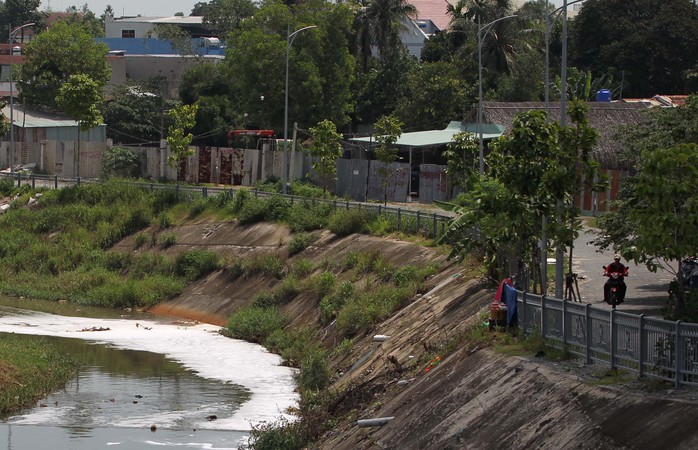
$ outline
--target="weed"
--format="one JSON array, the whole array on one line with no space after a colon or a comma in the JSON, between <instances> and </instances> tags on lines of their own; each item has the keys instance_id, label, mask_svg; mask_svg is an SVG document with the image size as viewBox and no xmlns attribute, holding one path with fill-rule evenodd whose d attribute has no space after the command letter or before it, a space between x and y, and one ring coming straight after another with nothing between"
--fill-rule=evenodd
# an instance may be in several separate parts
<instances>
[{"instance_id":1,"label":"weed","mask_svg":"<svg viewBox=\"0 0 698 450\"><path fill-rule=\"evenodd\" d=\"M172 214L165 212L161 212L158 216L157 220L158 224L161 229L166 229L171 227L174 223L174 219L172 215Z\"/></svg>"},{"instance_id":2,"label":"weed","mask_svg":"<svg viewBox=\"0 0 698 450\"><path fill-rule=\"evenodd\" d=\"M149 235L145 232L140 232L135 235L134 241L135 243L135 248L138 249L145 245L149 240Z\"/></svg>"},{"instance_id":3,"label":"weed","mask_svg":"<svg viewBox=\"0 0 698 450\"><path fill-rule=\"evenodd\" d=\"M195 249L185 252L178 255L175 260L175 270L178 275L188 280L195 280L220 268L220 258L218 254L212 251Z\"/></svg>"},{"instance_id":4,"label":"weed","mask_svg":"<svg viewBox=\"0 0 698 450\"><path fill-rule=\"evenodd\" d=\"M338 236L346 236L355 233L360 233L365 231L367 222L371 219L371 213L365 210L359 210L353 209L351 210L341 210L334 213L330 218L327 225L328 229Z\"/></svg>"},{"instance_id":5,"label":"weed","mask_svg":"<svg viewBox=\"0 0 698 450\"><path fill-rule=\"evenodd\" d=\"M176 234L172 232L167 232L169 233L164 233L161 235L159 240L163 247L167 248L172 246L176 244L177 241Z\"/></svg>"},{"instance_id":6,"label":"weed","mask_svg":"<svg viewBox=\"0 0 698 450\"><path fill-rule=\"evenodd\" d=\"M290 256L294 255L303 251L317 239L317 236L309 233L302 232L294 234L291 240L288 245L288 251Z\"/></svg>"},{"instance_id":7,"label":"weed","mask_svg":"<svg viewBox=\"0 0 698 450\"><path fill-rule=\"evenodd\" d=\"M299 280L301 280L305 278L315 270L315 266L311 260L305 259L301 259L292 262L289 272L289 275Z\"/></svg>"},{"instance_id":8,"label":"weed","mask_svg":"<svg viewBox=\"0 0 698 450\"><path fill-rule=\"evenodd\" d=\"M232 337L245 340L256 343L263 344L267 338L275 331L284 328L288 323L288 318L281 313L276 308L270 307L259 307L253 306L236 312L229 319L227 328Z\"/></svg>"}]
</instances>

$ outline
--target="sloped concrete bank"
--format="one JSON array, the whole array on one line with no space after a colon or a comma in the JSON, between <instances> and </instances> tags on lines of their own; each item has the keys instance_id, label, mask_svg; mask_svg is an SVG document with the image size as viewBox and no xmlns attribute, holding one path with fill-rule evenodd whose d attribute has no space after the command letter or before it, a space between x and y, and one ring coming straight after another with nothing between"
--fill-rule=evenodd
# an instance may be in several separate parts
<instances>
[{"instance_id":1,"label":"sloped concrete bank","mask_svg":"<svg viewBox=\"0 0 698 450\"><path fill-rule=\"evenodd\" d=\"M394 383L374 408L362 412L359 417L395 417L390 422L380 428L359 428L350 423L327 436L321 448L326 449L614 449L683 449L698 448L698 436L695 429L698 412L696 403L628 393L617 389L589 385L575 377L552 370L546 365L515 357L504 357L489 350L473 350L463 349L412 382L402 386Z\"/></svg>"},{"instance_id":2,"label":"sloped concrete bank","mask_svg":"<svg viewBox=\"0 0 698 450\"><path fill-rule=\"evenodd\" d=\"M565 368L581 364L559 365L536 358L505 356L462 338L471 326L482 327L483 316L493 296L492 284L467 274L463 266L447 262L442 252L402 241L355 235L339 239L324 231L314 245L292 258L305 258L318 262L327 258L339 261L348 251L377 251L393 265L438 263L442 270L428 281L428 290L385 321L354 337L351 351L332 360L336 380L331 388L342 394L335 408L338 425L311 447L328 450L387 449L402 450L497 449L698 449L698 403L655 394L632 392L620 386L598 387ZM273 287L280 281L261 277L231 280L221 271L188 287L182 295L159 306L155 311L224 325L230 313L251 303L256 293ZM291 235L284 229L267 225L245 228L234 225L199 224L175 229L178 244L167 253L205 245L231 256L261 251L284 252ZM319 324L318 304L301 295L283 307L294 325ZM342 337L331 323L317 334L328 346L341 342ZM380 427L357 427L357 420L394 417ZM123 242L124 248L133 248L133 243Z\"/></svg>"}]
</instances>

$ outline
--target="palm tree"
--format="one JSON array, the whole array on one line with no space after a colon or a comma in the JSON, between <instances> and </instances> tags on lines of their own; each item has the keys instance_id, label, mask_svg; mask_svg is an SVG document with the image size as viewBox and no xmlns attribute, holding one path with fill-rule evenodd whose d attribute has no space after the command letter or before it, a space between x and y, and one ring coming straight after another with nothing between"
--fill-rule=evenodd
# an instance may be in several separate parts
<instances>
[{"instance_id":1,"label":"palm tree","mask_svg":"<svg viewBox=\"0 0 698 450\"><path fill-rule=\"evenodd\" d=\"M474 39L464 45L460 52L470 55L477 54L477 42L478 24L485 25L499 18L513 14L513 0L461 0L452 10L453 17L450 27L451 32L460 32L474 35ZM510 73L514 63L517 47L519 43L518 36L519 26L513 21L501 21L494 24L483 38L482 49L482 55L483 67L497 73Z\"/></svg>"},{"instance_id":2,"label":"palm tree","mask_svg":"<svg viewBox=\"0 0 698 450\"><path fill-rule=\"evenodd\" d=\"M375 46L381 59L389 59L401 46L399 35L400 30L404 28L404 20L415 16L417 12L416 8L405 0L367 0L361 4L354 24L357 31L357 53L362 57L364 70L367 68L367 61L371 54L371 47Z\"/></svg>"}]
</instances>

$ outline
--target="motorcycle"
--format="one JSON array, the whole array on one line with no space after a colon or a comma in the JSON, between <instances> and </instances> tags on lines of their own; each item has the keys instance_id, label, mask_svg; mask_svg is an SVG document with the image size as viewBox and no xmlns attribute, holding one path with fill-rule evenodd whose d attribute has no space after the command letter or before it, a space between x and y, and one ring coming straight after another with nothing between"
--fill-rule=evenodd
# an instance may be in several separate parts
<instances>
[{"instance_id":1,"label":"motorcycle","mask_svg":"<svg viewBox=\"0 0 698 450\"><path fill-rule=\"evenodd\" d=\"M626 266L623 272L613 271L609 271L608 266L603 266L605 276L609 277L609 281L607 283L610 287L607 295L604 301L611 305L613 310L624 301L624 296L620 289L625 288L624 278L628 276L628 269Z\"/></svg>"}]
</instances>

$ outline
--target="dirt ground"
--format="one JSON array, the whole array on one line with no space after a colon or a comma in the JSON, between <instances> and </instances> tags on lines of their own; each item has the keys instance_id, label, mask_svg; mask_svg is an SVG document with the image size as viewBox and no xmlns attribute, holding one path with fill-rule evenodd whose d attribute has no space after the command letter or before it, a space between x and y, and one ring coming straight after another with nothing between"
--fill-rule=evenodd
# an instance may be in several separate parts
<instances>
[{"instance_id":1,"label":"dirt ground","mask_svg":"<svg viewBox=\"0 0 698 450\"><path fill-rule=\"evenodd\" d=\"M679 449L698 448L698 409L694 392L686 391L677 399L670 387L632 380L601 387L591 382L603 378L604 368L586 366L577 361L553 362L534 357L506 356L462 339L468 328L484 327L482 313L487 311L494 292L491 285L466 273L468 268L450 263L439 249L422 247L408 242L358 235L338 238L324 231L318 242L293 258L307 258L317 262L326 258L340 260L347 251L378 251L392 264L425 264L433 260L443 269L429 281L429 290L398 312L363 335L354 336L351 351L332 360L336 378L332 388L344 393L336 409L337 426L311 448L330 450L383 449L407 450L412 449ZM220 272L187 288L182 295L157 307L154 312L224 325L232 311L249 304L260 290L272 288L278 280L259 278L230 281ZM287 229L269 224L241 227L231 223L200 223L174 229L178 243L166 251L173 252L204 246L230 256L273 251L285 257L291 236ZM301 295L285 307L295 325L318 323L318 305ZM587 275L583 298L595 289L598 263L578 248L579 272ZM337 343L340 337L331 325L321 331L326 343ZM360 420L385 419L383 426L359 427ZM133 249L135 244L127 239L119 247ZM641 287L632 287L627 296L640 291Z\"/></svg>"}]
</instances>

